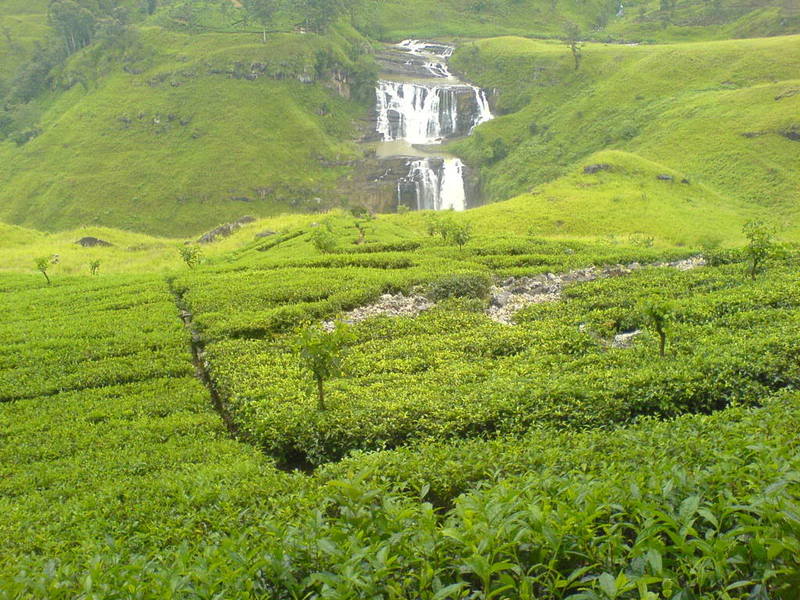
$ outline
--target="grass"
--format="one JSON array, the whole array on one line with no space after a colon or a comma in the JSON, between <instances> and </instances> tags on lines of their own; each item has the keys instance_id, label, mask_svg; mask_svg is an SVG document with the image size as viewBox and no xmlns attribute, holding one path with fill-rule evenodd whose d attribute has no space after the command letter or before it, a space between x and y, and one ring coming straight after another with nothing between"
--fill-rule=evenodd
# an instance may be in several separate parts
<instances>
[{"instance_id":1,"label":"grass","mask_svg":"<svg viewBox=\"0 0 800 600\"><path fill-rule=\"evenodd\" d=\"M57 278L68 275L85 275L89 273L89 263L95 260L101 260L100 273L105 274L134 273L141 272L155 273L172 271L183 266L177 247L200 236L187 239L158 237L116 229L97 227L89 227L53 233L49 233L0 223L0 272L31 272L34 268L34 261L40 257L58 255L60 263L51 267L50 274ZM257 233L268 231L280 232L308 224L319 217L311 215L289 214L259 220L245 225L230 237L220 239L211 244L202 246L202 254L205 259L213 259L252 242ZM75 243L84 237L95 237L112 244L112 247L83 248Z\"/></svg>"},{"instance_id":2,"label":"grass","mask_svg":"<svg viewBox=\"0 0 800 600\"><path fill-rule=\"evenodd\" d=\"M194 234L245 214L265 216L317 207L315 198L324 196L329 201L345 168L325 165L325 161L347 161L355 156L353 120L362 109L319 84L302 83L293 79L302 76L315 77L316 51L345 52L328 40L299 41L297 35L274 36L266 46L250 34L208 34L200 37L149 28L141 33L144 55L134 48L129 59L140 75L124 72L118 64L98 77L90 69L98 68L87 56L85 64L76 59L74 70L85 73L91 82L87 90L80 86L53 97L41 121L42 135L19 148L11 140L0 144L0 178L3 182L1 217L6 221L53 231L83 226L111 226L169 236ZM263 64L268 74L254 81L232 78L226 70L250 70L251 63ZM45 171L36 166L45 163L55 166Z\"/></svg>"},{"instance_id":3,"label":"grass","mask_svg":"<svg viewBox=\"0 0 800 600\"><path fill-rule=\"evenodd\" d=\"M403 3L392 0L384 3L368 21L377 33L387 39L397 40L409 37L434 37L438 36L487 37L502 35L522 35L536 37L563 37L565 22L571 21L577 24L587 38L598 40L606 39L663 42L720 39L739 37L755 37L796 33L800 24L800 14L792 0L732 2L725 0L715 4L693 0L676 1L674 10L663 12L659 0L637 0L624 4L623 15L617 15L618 5L599 2L586 2L535 0L500 0L466 3L450 0L434 3L418 0Z\"/></svg>"},{"instance_id":4,"label":"grass","mask_svg":"<svg viewBox=\"0 0 800 600\"><path fill-rule=\"evenodd\" d=\"M796 128L800 96L795 95L800 57L797 37L792 37L654 46L585 45L580 70L576 71L569 50L562 44L511 38L487 40L463 47L455 57L456 67L483 86L499 90L498 109L504 115L480 127L472 137L453 146L471 163L481 165L488 197L499 200L525 193L508 205L542 216L540 232L557 233L561 226L574 234L589 231L592 223L599 223L598 231L615 233L609 219L611 207L621 235L642 231L677 242L697 240L711 224L698 214L709 209L719 217L720 236L730 235L745 220L759 213L794 238L797 234L797 187L793 177L800 165L796 145L787 135ZM621 167L593 177L579 175L584 166L608 161ZM687 187L654 185L657 174L669 174L691 182Z\"/></svg>"}]
</instances>

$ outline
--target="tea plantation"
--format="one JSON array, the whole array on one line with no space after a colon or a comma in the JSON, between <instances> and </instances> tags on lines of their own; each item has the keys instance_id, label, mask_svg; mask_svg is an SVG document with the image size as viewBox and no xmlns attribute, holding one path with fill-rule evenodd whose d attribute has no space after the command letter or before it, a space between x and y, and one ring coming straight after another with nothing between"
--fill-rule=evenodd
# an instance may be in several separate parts
<instances>
[{"instance_id":1,"label":"tea plantation","mask_svg":"<svg viewBox=\"0 0 800 600\"><path fill-rule=\"evenodd\" d=\"M800 495L798 327L797 253L788 246L751 279L744 250L705 250L707 264L692 258L699 251L600 241L475 234L462 248L426 231L427 224L468 218L417 216L365 219L339 213L255 240L247 229L193 268L170 269L162 275L64 273L52 265L49 286L40 273L4 273L0 278L3 314L0 371L2 459L0 598L791 598L800 583ZM318 410L311 378L295 352L303 326L343 317L400 294L428 300L419 314L380 313L351 324L339 374L326 381L326 409ZM506 320L491 318L501 290L548 272L564 279L561 291L525 305ZM669 306L665 357L645 306L657 300ZM335 242L319 251L320 230ZM636 332L629 344L616 344L617 335ZM567 272L595 274L569 280Z\"/></svg>"},{"instance_id":2,"label":"tea plantation","mask_svg":"<svg viewBox=\"0 0 800 600\"><path fill-rule=\"evenodd\" d=\"M800 600L800 4L793 0L0 0L0 600ZM427 125L428 146L386 138L383 121L402 138L410 123ZM464 212L413 210L414 206L469 206Z\"/></svg>"}]
</instances>

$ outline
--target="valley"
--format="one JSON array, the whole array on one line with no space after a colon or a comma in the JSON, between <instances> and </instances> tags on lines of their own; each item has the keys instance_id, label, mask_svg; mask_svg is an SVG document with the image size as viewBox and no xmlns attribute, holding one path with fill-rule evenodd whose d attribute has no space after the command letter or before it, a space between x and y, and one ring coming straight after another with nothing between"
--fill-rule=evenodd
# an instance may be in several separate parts
<instances>
[{"instance_id":1,"label":"valley","mask_svg":"<svg viewBox=\"0 0 800 600\"><path fill-rule=\"evenodd\" d=\"M632 0L348 1L212 0L6 0L0 14L0 600L268 599L583 600L795 600L800 584L800 212L800 11L793 0Z\"/></svg>"}]
</instances>

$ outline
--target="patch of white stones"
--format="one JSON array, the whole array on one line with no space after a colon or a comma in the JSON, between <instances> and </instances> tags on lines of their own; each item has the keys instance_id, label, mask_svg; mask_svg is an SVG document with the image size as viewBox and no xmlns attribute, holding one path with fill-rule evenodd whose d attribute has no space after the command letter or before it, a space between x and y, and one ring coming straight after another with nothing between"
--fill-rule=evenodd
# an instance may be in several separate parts
<instances>
[{"instance_id":1,"label":"patch of white stones","mask_svg":"<svg viewBox=\"0 0 800 600\"><path fill-rule=\"evenodd\" d=\"M635 262L627 265L620 264L598 268L594 266L561 274L548 273L532 277L512 277L499 282L492 288L490 305L486 312L490 319L502 324L513 325L516 313L530 305L557 301L561 299L564 287L569 284L593 281L598 279L625 276L644 267L639 263ZM434 307L435 303L421 294L412 294L408 296L401 294L384 294L376 303L357 308L342 315L340 321L349 324L355 324L370 318L381 316L392 317L416 317L421 313ZM680 261L656 263L648 266L674 268L683 272L705 266L706 262L703 257L695 256ZM618 334L611 343L613 347L623 348L630 347L633 341L642 332L636 331ZM330 332L335 326L335 321L325 321L322 326Z\"/></svg>"},{"instance_id":2,"label":"patch of white stones","mask_svg":"<svg viewBox=\"0 0 800 600\"><path fill-rule=\"evenodd\" d=\"M434 307L434 303L422 295L414 294L407 296L400 294L385 294L380 297L379 301L373 304L357 308L342 315L339 321L348 324L355 324L370 318L381 316L396 317L416 317L422 312ZM335 326L335 321L327 321L322 324L325 330L332 331Z\"/></svg>"},{"instance_id":3,"label":"patch of white stones","mask_svg":"<svg viewBox=\"0 0 800 600\"><path fill-rule=\"evenodd\" d=\"M509 325L514 325L513 318L517 312L530 305L557 301L561 299L564 287L569 284L592 281L603 278L618 277L628 275L644 266L635 261L627 265L617 264L600 269L594 266L557 275L550 273L532 277L508 278L492 288L490 306L487 311L488 316L497 322ZM678 261L657 263L650 266L674 268L685 272L706 265L705 259L698 256ZM621 344L629 344L633 339L622 333L614 343Z\"/></svg>"}]
</instances>

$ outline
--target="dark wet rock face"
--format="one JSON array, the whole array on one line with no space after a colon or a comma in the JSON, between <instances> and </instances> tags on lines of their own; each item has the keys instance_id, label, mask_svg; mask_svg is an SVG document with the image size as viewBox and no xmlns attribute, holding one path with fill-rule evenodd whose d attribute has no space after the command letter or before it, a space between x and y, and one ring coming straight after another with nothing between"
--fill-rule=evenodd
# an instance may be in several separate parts
<instances>
[{"instance_id":1,"label":"dark wet rock face","mask_svg":"<svg viewBox=\"0 0 800 600\"><path fill-rule=\"evenodd\" d=\"M796 127L798 128L793 128L781 131L781 135L786 138L792 141L800 141L800 127Z\"/></svg>"},{"instance_id":2,"label":"dark wet rock face","mask_svg":"<svg viewBox=\"0 0 800 600\"><path fill-rule=\"evenodd\" d=\"M245 225L257 220L251 216L244 216L236 221L228 224L221 225L209 232L205 234L198 239L198 243L205 244L212 243L218 239L228 237L240 229Z\"/></svg>"},{"instance_id":3,"label":"dark wet rock face","mask_svg":"<svg viewBox=\"0 0 800 600\"><path fill-rule=\"evenodd\" d=\"M111 247L113 244L98 238L90 236L82 238L75 242L77 244L81 246L86 248L99 247Z\"/></svg>"},{"instance_id":4,"label":"dark wet rock face","mask_svg":"<svg viewBox=\"0 0 800 600\"><path fill-rule=\"evenodd\" d=\"M597 173L601 171L608 171L612 170L611 165L603 163L599 164L594 164L585 166L583 170L584 174L593 174Z\"/></svg>"}]
</instances>

